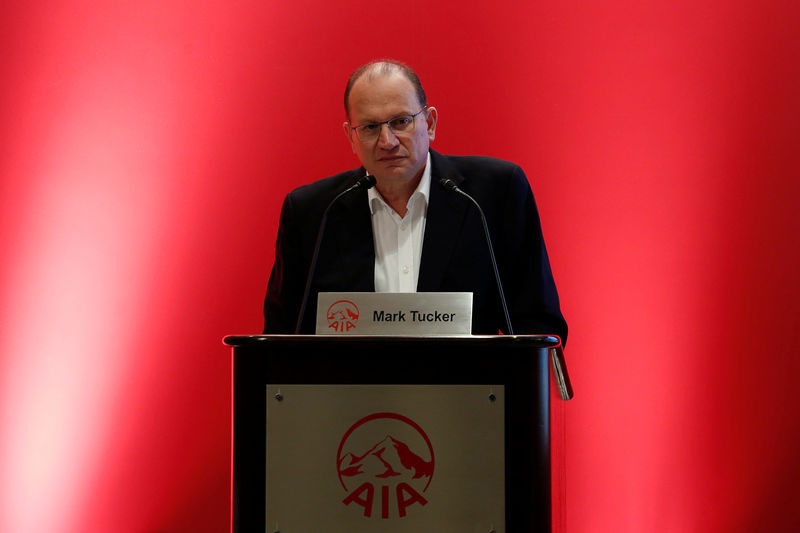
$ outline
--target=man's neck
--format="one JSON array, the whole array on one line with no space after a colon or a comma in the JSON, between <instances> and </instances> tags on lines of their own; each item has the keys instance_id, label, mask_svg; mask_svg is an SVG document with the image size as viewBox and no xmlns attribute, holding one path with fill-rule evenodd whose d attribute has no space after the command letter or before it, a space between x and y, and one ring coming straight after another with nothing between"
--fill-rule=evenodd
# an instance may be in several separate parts
<instances>
[{"instance_id":1,"label":"man's neck","mask_svg":"<svg viewBox=\"0 0 800 533\"><path fill-rule=\"evenodd\" d=\"M384 183L378 182L375 187L387 204L402 217L406 215L408 202L421 181L424 169L414 178L407 181L388 183Z\"/></svg>"}]
</instances>

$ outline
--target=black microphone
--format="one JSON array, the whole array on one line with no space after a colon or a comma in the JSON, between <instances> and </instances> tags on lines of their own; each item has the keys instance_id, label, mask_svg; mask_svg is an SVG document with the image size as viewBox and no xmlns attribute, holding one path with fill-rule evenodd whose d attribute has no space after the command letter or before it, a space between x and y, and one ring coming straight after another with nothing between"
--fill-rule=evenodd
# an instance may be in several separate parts
<instances>
[{"instance_id":1,"label":"black microphone","mask_svg":"<svg viewBox=\"0 0 800 533\"><path fill-rule=\"evenodd\" d=\"M459 188L455 181L449 178L442 178L439 182L444 189L458 193L470 200L477 209L480 215L489 252L497 286L498 292L501 302L507 328L509 334L514 335L506 300L504 294L493 247L488 227L484 213L477 201L470 195Z\"/></svg>"},{"instance_id":2,"label":"black microphone","mask_svg":"<svg viewBox=\"0 0 800 533\"><path fill-rule=\"evenodd\" d=\"M322 240L326 224L328 213L332 206L342 197L355 190L363 188L368 189L372 188L376 183L376 177L367 174L356 181L356 183L337 195L328 205L323 213L308 274L307 279L295 330L295 334L299 334L309 295L311 286L315 271Z\"/></svg>"}]
</instances>

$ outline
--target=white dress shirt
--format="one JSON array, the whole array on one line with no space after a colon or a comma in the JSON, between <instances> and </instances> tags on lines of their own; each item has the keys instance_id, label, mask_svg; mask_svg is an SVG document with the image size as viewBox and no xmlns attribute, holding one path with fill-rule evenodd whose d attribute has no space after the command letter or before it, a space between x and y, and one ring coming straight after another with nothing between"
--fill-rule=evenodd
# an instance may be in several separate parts
<instances>
[{"instance_id":1,"label":"white dress shirt","mask_svg":"<svg viewBox=\"0 0 800 533\"><path fill-rule=\"evenodd\" d=\"M416 292L418 279L431 179L431 159L428 153L425 170L418 186L407 203L407 213L403 218L387 204L375 187L368 190L368 198L371 215L375 253L374 281L376 292Z\"/></svg>"}]
</instances>

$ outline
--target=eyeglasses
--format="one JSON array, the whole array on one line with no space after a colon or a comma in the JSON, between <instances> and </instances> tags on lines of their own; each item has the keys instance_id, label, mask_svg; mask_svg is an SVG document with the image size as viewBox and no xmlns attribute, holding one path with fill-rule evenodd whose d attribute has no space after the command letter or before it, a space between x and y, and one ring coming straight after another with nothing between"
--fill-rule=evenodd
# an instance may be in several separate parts
<instances>
[{"instance_id":1,"label":"eyeglasses","mask_svg":"<svg viewBox=\"0 0 800 533\"><path fill-rule=\"evenodd\" d=\"M427 106L416 113L412 114L398 116L386 121L374 123L368 123L351 127L355 132L358 139L362 142L366 142L373 141L379 137L383 125L386 124L394 135L407 134L413 132L415 127L415 119L418 115L427 110Z\"/></svg>"}]
</instances>

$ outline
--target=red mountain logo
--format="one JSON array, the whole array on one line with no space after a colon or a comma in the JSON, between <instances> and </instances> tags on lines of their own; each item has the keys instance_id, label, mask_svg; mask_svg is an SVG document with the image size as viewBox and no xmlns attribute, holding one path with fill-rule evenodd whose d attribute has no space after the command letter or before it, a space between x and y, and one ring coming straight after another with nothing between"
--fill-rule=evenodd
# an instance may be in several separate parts
<instances>
[{"instance_id":1,"label":"red mountain logo","mask_svg":"<svg viewBox=\"0 0 800 533\"><path fill-rule=\"evenodd\" d=\"M329 307L326 314L329 326L328 327L339 333L346 332L356 327L359 317L359 312L358 308L353 302L346 300L338 300Z\"/></svg>"},{"instance_id":2,"label":"red mountain logo","mask_svg":"<svg viewBox=\"0 0 800 533\"><path fill-rule=\"evenodd\" d=\"M376 444L367 452L359 456L349 453L342 457L338 467L340 475L346 477L352 477L364 474L368 477L386 478L410 474L411 479L417 479L424 476L430 478L433 471L433 465L431 461L426 461L413 452L408 445L390 435Z\"/></svg>"},{"instance_id":3,"label":"red mountain logo","mask_svg":"<svg viewBox=\"0 0 800 533\"><path fill-rule=\"evenodd\" d=\"M419 425L407 417L394 413L376 413L361 419L351 426L342 438L337 456L337 472L342 486L349 494L342 500L345 505L356 504L362 507L365 518L372 516L373 506L379 507L383 519L390 518L392 506L400 518L406 516L408 507L415 503L425 506L428 502L420 493L426 491L433 477L434 465L433 448L428 437ZM363 446L360 450L350 450L347 442L351 440L361 442L375 430L394 426L427 448L414 451L410 445L390 433L372 445ZM375 502L376 484L380 494L380 502ZM390 502L390 492L394 492L396 502ZM355 431L359 439L351 439ZM424 458L420 453L430 458Z\"/></svg>"}]
</instances>

